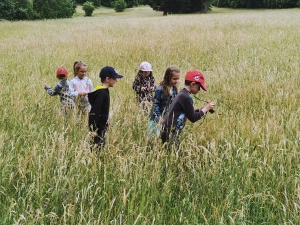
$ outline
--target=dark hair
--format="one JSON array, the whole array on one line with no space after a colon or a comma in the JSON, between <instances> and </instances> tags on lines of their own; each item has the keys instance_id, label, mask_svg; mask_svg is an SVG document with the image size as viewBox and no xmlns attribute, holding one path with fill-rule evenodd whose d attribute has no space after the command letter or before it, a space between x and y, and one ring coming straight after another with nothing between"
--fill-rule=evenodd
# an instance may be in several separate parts
<instances>
[{"instance_id":1,"label":"dark hair","mask_svg":"<svg viewBox=\"0 0 300 225\"><path fill-rule=\"evenodd\" d=\"M57 77L58 79L62 79L67 78L65 74L61 74L57 75Z\"/></svg>"},{"instance_id":2,"label":"dark hair","mask_svg":"<svg viewBox=\"0 0 300 225\"><path fill-rule=\"evenodd\" d=\"M191 81L185 80L185 85L188 86L193 82L199 85L200 87L200 88L204 89L203 88L200 82Z\"/></svg>"},{"instance_id":3,"label":"dark hair","mask_svg":"<svg viewBox=\"0 0 300 225\"><path fill-rule=\"evenodd\" d=\"M143 72L142 70L139 70L137 74L137 76L142 76ZM151 76L153 76L153 74L151 70L149 76L148 74L149 78Z\"/></svg>"},{"instance_id":4,"label":"dark hair","mask_svg":"<svg viewBox=\"0 0 300 225\"><path fill-rule=\"evenodd\" d=\"M180 69L176 66L170 66L166 69L165 74L163 80L160 84L162 87L162 88L164 95L168 96L169 95L168 86L170 84L172 77L172 76L174 72L176 73L180 73ZM175 85L176 92L178 91L176 86Z\"/></svg>"},{"instance_id":5,"label":"dark hair","mask_svg":"<svg viewBox=\"0 0 300 225\"><path fill-rule=\"evenodd\" d=\"M100 77L101 83L104 83L106 81L106 77Z\"/></svg>"},{"instance_id":6,"label":"dark hair","mask_svg":"<svg viewBox=\"0 0 300 225\"><path fill-rule=\"evenodd\" d=\"M185 80L185 85L188 86L194 81L191 81Z\"/></svg>"},{"instance_id":7,"label":"dark hair","mask_svg":"<svg viewBox=\"0 0 300 225\"><path fill-rule=\"evenodd\" d=\"M87 67L87 64L83 63L85 62L79 61L75 61L74 65L73 66L74 73L74 77L76 77L76 75L80 68L83 66Z\"/></svg>"}]
</instances>

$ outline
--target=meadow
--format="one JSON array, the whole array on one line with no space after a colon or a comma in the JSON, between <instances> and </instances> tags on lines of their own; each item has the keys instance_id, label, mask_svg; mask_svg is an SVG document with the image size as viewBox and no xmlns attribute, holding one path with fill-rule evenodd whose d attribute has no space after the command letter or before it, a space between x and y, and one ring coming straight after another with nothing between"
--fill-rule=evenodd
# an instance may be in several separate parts
<instances>
[{"instance_id":1,"label":"meadow","mask_svg":"<svg viewBox=\"0 0 300 225\"><path fill-rule=\"evenodd\" d=\"M300 48L300 9L266 10L243 10L215 9L207 14L169 15L165 17L145 5L119 13L106 9L98 9L91 18L84 17L80 8L73 19L9 22L0 20L0 93L2 97L0 104L1 121L0 126L0 224L209 224L300 224L300 155L299 150L300 82L299 78ZM190 69L201 69L206 79L208 92L200 92L196 97L206 100L210 99L216 103L216 113L207 115L204 121L194 123L188 122L180 137L181 143L180 148L168 151L162 146L159 138L147 139L146 130L148 117L142 113L131 86L141 61L148 61L152 64L157 85L162 79L166 68L170 65L177 65L181 70L181 89L185 74ZM66 66L72 79L72 65L77 59L88 63L88 76L95 86L100 83L99 70L106 65L114 66L124 76L111 91L111 128L107 134L107 145L100 154L90 153L89 138L85 119L77 126L75 122L75 115L67 120L61 115L59 98L48 96L41 86L46 83L53 87L56 83L55 72L58 66ZM195 100L195 107L202 107L202 102Z\"/></svg>"}]
</instances>

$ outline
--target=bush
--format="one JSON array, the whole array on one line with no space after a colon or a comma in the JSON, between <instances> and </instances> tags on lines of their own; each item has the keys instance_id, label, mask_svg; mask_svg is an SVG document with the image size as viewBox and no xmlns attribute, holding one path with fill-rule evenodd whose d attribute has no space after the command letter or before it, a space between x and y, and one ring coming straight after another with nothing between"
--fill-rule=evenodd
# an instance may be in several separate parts
<instances>
[{"instance_id":1,"label":"bush","mask_svg":"<svg viewBox=\"0 0 300 225\"><path fill-rule=\"evenodd\" d=\"M95 5L94 7L93 2L86 1L83 5L82 9L85 11L85 16L92 16L93 11L95 10Z\"/></svg>"},{"instance_id":2,"label":"bush","mask_svg":"<svg viewBox=\"0 0 300 225\"><path fill-rule=\"evenodd\" d=\"M127 6L126 2L123 0L117 0L114 5L114 8L116 12L123 12Z\"/></svg>"}]
</instances>

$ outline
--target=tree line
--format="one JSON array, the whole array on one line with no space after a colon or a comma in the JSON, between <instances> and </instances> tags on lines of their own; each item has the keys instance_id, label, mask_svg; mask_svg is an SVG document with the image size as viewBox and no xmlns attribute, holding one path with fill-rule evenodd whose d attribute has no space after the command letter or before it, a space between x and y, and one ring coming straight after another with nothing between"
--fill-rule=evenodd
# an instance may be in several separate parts
<instances>
[{"instance_id":1,"label":"tree line","mask_svg":"<svg viewBox=\"0 0 300 225\"><path fill-rule=\"evenodd\" d=\"M96 7L104 6L113 8L118 1L124 1L127 8L131 8L140 5L148 5L156 11L162 11L164 15L171 14L190 13L199 12L206 13L212 6L235 8L291 8L300 7L300 0L88 0ZM75 12L76 6L86 3L86 0L0 0L0 19L13 20L27 20L46 19L67 18L71 18Z\"/></svg>"},{"instance_id":2,"label":"tree line","mask_svg":"<svg viewBox=\"0 0 300 225\"><path fill-rule=\"evenodd\" d=\"M238 8L248 8L252 9L261 8L278 9L285 8L293 8L300 7L300 0L213 0L212 3L215 6L219 7Z\"/></svg>"}]
</instances>

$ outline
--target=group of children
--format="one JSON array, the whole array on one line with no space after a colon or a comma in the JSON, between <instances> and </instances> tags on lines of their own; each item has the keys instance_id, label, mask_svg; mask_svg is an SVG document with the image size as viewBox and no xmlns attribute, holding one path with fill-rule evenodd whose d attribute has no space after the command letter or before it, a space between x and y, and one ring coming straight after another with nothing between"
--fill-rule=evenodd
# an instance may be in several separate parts
<instances>
[{"instance_id":1,"label":"group of children","mask_svg":"<svg viewBox=\"0 0 300 225\"><path fill-rule=\"evenodd\" d=\"M170 66L166 69L163 80L157 88L155 85L155 80L150 62L142 62L138 73L133 83L132 87L136 94L137 101L141 104L142 109L145 113L150 111L149 122L147 129L151 136L159 134L163 143L179 144L179 135L184 127L187 119L194 123L204 117L209 110L213 109L215 104L212 102L208 102L200 109L194 109L193 102L191 94L197 94L201 88L205 91L207 90L203 74L197 70L188 71L185 77L185 87L178 94L178 87L180 76L180 71L178 67L174 66ZM69 83L67 69L63 67L58 68L56 72L56 77L60 80L52 90L48 85L43 85L50 96L59 95L65 113L77 106L79 115L88 114L89 122L88 122L92 140L92 148L101 149L105 144L105 133L108 128L108 124L110 101L109 88L114 87L118 79L123 78L113 67L107 66L101 69L100 74L101 85L97 85L94 90L91 80L86 77L88 68L86 64L80 61L76 61L73 67L75 76ZM149 106L151 106L151 110L148 110Z\"/></svg>"}]
</instances>

